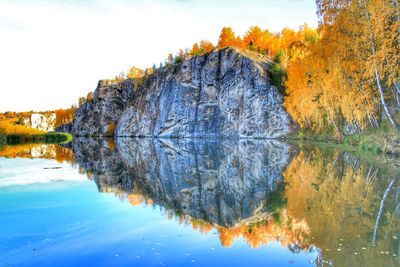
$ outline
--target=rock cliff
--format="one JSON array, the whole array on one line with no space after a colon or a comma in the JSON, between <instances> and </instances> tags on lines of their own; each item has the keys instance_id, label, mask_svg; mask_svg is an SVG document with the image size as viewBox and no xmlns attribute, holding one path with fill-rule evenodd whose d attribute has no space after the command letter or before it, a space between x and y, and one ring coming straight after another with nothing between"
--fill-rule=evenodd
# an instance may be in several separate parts
<instances>
[{"instance_id":1,"label":"rock cliff","mask_svg":"<svg viewBox=\"0 0 400 267\"><path fill-rule=\"evenodd\" d=\"M72 131L72 123L65 123L67 124L63 124L55 128L54 131L56 132L71 133Z\"/></svg>"},{"instance_id":2,"label":"rock cliff","mask_svg":"<svg viewBox=\"0 0 400 267\"><path fill-rule=\"evenodd\" d=\"M79 107L75 113L75 117L71 127L71 133L76 136L104 136L113 135L115 126L117 123L120 116L126 107L128 100L132 98L134 92L135 80L128 79L120 83L114 83L107 80L100 80L94 94L93 99Z\"/></svg>"},{"instance_id":3,"label":"rock cliff","mask_svg":"<svg viewBox=\"0 0 400 267\"><path fill-rule=\"evenodd\" d=\"M256 56L249 56L234 48L225 48L207 54L186 59L180 64L174 64L155 70L153 74L144 79L134 80L129 79L121 83L111 84L105 81L100 81L95 93L94 99L80 107L76 113L72 128L72 133L77 136L97 135L102 136L112 134L115 126L115 135L123 137L205 137L254 138L279 138L287 135L294 126L288 114L283 107L283 97L275 87L270 84L269 73L271 66L266 57Z\"/></svg>"},{"instance_id":4,"label":"rock cliff","mask_svg":"<svg viewBox=\"0 0 400 267\"><path fill-rule=\"evenodd\" d=\"M117 136L174 137L281 137L290 132L290 119L283 107L283 98L275 87L269 81L269 68L267 64L245 56L234 49L230 48L220 50L185 60L181 65L164 69L149 78L133 99L133 101L123 113L117 125Z\"/></svg>"},{"instance_id":5,"label":"rock cliff","mask_svg":"<svg viewBox=\"0 0 400 267\"><path fill-rule=\"evenodd\" d=\"M41 130L42 131L49 132L54 131L55 123L56 119L56 115L55 113L45 114L38 113L34 113L29 116L30 117L23 118L23 124L30 127Z\"/></svg>"}]
</instances>

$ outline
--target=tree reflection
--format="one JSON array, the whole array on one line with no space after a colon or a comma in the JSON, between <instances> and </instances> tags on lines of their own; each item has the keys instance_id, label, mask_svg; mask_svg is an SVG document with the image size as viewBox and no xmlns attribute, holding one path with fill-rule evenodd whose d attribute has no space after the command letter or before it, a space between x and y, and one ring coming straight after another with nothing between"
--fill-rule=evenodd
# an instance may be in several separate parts
<instances>
[{"instance_id":1,"label":"tree reflection","mask_svg":"<svg viewBox=\"0 0 400 267\"><path fill-rule=\"evenodd\" d=\"M71 149L65 147L28 145L14 146L1 151L0 156L53 158L59 162L68 162L79 165L79 172L87 174L88 178L96 183L100 192L112 193L122 201L128 201L132 206L145 205L160 207L166 217L203 234L216 233L223 247L233 247L238 240L243 240L252 248L256 249L275 241L295 253L315 250L319 253L316 261L318 265L333 264L339 266L398 266L400 249L400 219L400 169L398 160L383 157L357 156L343 151L305 146L298 151L284 144L262 141L219 144L202 141L195 143L176 141L139 140L116 144L109 140L74 140Z\"/></svg>"}]
</instances>

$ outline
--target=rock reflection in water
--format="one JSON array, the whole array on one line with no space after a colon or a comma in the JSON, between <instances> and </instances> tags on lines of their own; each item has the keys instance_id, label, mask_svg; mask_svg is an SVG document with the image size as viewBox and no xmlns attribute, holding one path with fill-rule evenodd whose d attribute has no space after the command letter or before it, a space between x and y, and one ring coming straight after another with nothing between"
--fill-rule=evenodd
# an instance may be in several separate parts
<instances>
[{"instance_id":1,"label":"rock reflection in water","mask_svg":"<svg viewBox=\"0 0 400 267\"><path fill-rule=\"evenodd\" d=\"M73 146L76 157L81 167L93 174L101 192L111 187L115 189L133 193L139 192L149 197L157 204L180 213L215 224L227 227L231 227L257 215L265 214L269 212L266 199L283 186L283 172L290 160L291 149L288 145L277 141L260 140L215 142L207 140L165 139L118 139L116 150L109 149L108 143L103 140L79 139L74 142Z\"/></svg>"}]
</instances>

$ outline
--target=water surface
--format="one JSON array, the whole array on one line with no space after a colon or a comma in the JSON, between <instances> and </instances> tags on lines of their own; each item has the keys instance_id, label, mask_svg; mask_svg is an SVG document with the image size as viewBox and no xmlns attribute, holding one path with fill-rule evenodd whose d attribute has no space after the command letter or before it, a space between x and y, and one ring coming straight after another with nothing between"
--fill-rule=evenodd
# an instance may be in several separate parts
<instances>
[{"instance_id":1,"label":"water surface","mask_svg":"<svg viewBox=\"0 0 400 267\"><path fill-rule=\"evenodd\" d=\"M359 156L333 149L323 149L308 145L301 147L274 140L251 140L229 141L161 139L121 139L117 141L80 138L65 146L45 145L26 145L0 148L0 266L250 266L399 266L400 167L399 160L369 155Z\"/></svg>"}]
</instances>

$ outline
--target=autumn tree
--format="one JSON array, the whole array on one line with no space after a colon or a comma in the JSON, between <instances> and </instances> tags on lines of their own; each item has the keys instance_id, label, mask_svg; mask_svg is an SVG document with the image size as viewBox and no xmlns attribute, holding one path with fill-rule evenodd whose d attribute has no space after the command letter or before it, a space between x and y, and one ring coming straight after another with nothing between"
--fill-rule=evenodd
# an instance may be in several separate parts
<instances>
[{"instance_id":1,"label":"autumn tree","mask_svg":"<svg viewBox=\"0 0 400 267\"><path fill-rule=\"evenodd\" d=\"M244 36L244 43L250 47L254 48L255 49L261 49L265 48L263 45L263 36L264 34L260 27L256 26L253 26L248 30Z\"/></svg>"},{"instance_id":2,"label":"autumn tree","mask_svg":"<svg viewBox=\"0 0 400 267\"><path fill-rule=\"evenodd\" d=\"M190 55L194 56L197 55L201 54L201 50L198 44L199 43L195 43L190 51Z\"/></svg>"},{"instance_id":3,"label":"autumn tree","mask_svg":"<svg viewBox=\"0 0 400 267\"><path fill-rule=\"evenodd\" d=\"M348 125L355 129L361 130L369 125L379 126L379 122L381 107L394 128L399 129L390 104L395 102L395 97L397 93L396 82L399 76L399 35L395 1L379 0L362 0L358 1L342 0L331 1L325 0L318 0L317 4L320 21L319 31L321 38L315 37L306 27L303 32L305 40L309 40L309 44L304 46L296 42L294 48L302 47L296 57L290 61L288 68L287 95L285 105L294 118L301 126L316 129L331 125L338 133L345 134L343 128Z\"/></svg>"},{"instance_id":4,"label":"autumn tree","mask_svg":"<svg viewBox=\"0 0 400 267\"><path fill-rule=\"evenodd\" d=\"M78 100L78 106L82 106L83 105L87 102L85 97L79 97Z\"/></svg>"},{"instance_id":5,"label":"autumn tree","mask_svg":"<svg viewBox=\"0 0 400 267\"><path fill-rule=\"evenodd\" d=\"M399 74L399 43L398 18L396 15L398 8L395 1L382 0L338 1L333 2L325 0L319 0L317 4L322 26L329 35L340 39L340 42L335 42L336 47L342 51L337 56L343 79L343 84L349 89L347 95L353 92L362 99L366 92L373 96L375 102L379 101L387 117L395 129L400 130L398 123L395 120L389 105L389 95L391 86L395 87ZM372 113L370 101L363 101L365 112L365 117L372 117L366 113Z\"/></svg>"},{"instance_id":6,"label":"autumn tree","mask_svg":"<svg viewBox=\"0 0 400 267\"><path fill-rule=\"evenodd\" d=\"M212 51L215 47L212 43L206 40L202 40L200 43L200 49L205 52L207 52L207 53Z\"/></svg>"},{"instance_id":7,"label":"autumn tree","mask_svg":"<svg viewBox=\"0 0 400 267\"><path fill-rule=\"evenodd\" d=\"M61 109L55 110L55 111L56 116L55 127L57 127L63 124L70 123L72 122L74 118L74 114L76 109L73 107L72 107L68 109ZM88 95L89 96L90 92Z\"/></svg>"},{"instance_id":8,"label":"autumn tree","mask_svg":"<svg viewBox=\"0 0 400 267\"><path fill-rule=\"evenodd\" d=\"M144 71L143 70L136 67L132 66L128 72L127 77L128 78L133 79L137 78L141 78L144 74Z\"/></svg>"},{"instance_id":9,"label":"autumn tree","mask_svg":"<svg viewBox=\"0 0 400 267\"><path fill-rule=\"evenodd\" d=\"M231 27L224 27L221 32L221 33L219 37L218 47L221 48L223 48L229 46L235 46L237 41L235 34L232 29Z\"/></svg>"},{"instance_id":10,"label":"autumn tree","mask_svg":"<svg viewBox=\"0 0 400 267\"><path fill-rule=\"evenodd\" d=\"M86 101L91 101L93 98L94 97L93 92L89 92L86 97Z\"/></svg>"}]
</instances>

